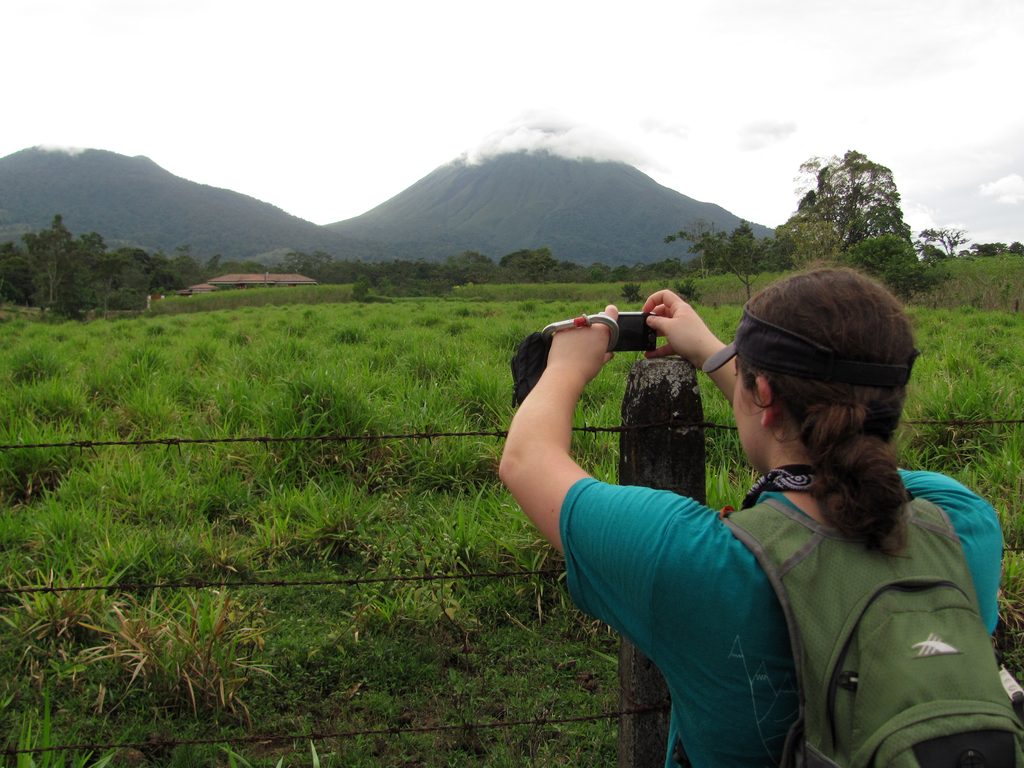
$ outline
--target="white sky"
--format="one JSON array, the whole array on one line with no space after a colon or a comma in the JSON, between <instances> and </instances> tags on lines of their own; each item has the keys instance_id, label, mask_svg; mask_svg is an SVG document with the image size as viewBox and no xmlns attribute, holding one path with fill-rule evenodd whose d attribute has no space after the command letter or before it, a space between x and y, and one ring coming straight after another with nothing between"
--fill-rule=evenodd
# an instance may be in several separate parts
<instances>
[{"instance_id":1,"label":"white sky","mask_svg":"<svg viewBox=\"0 0 1024 768\"><path fill-rule=\"evenodd\" d=\"M539 138L558 149L631 162L668 187L770 227L784 222L796 207L798 168L808 157L840 155L851 148L892 169L910 228L962 226L974 242L1024 240L1024 63L1019 42L1024 31L1022 0L631 0L520 0L516 3L378 0L0 0L1 156L35 145L96 148L148 157L175 175L257 197L319 224L362 214L463 152L476 156L498 147L530 147Z\"/></svg>"}]
</instances>

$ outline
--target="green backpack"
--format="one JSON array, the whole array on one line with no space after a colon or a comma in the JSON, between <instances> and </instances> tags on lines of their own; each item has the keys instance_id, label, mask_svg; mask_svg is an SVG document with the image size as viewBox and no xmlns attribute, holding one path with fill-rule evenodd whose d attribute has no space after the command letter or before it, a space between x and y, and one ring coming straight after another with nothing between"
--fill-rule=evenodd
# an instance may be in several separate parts
<instances>
[{"instance_id":1,"label":"green backpack","mask_svg":"<svg viewBox=\"0 0 1024 768\"><path fill-rule=\"evenodd\" d=\"M774 588L786 617L795 663L800 702L798 719L788 734L781 765L808 768L914 767L919 768L1024 766L1021 724L1003 684L991 641L980 617L971 576L958 539L944 511L929 502L914 499L908 506L907 549L898 556L884 555L819 524L784 504L770 501L728 515L726 522L734 535L752 551Z\"/></svg>"}]
</instances>

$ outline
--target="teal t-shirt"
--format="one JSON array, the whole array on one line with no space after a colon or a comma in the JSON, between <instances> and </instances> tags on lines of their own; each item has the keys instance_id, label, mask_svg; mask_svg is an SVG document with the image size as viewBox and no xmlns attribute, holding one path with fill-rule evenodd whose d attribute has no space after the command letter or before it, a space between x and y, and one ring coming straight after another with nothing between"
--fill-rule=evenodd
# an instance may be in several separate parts
<instances>
[{"instance_id":1,"label":"teal t-shirt","mask_svg":"<svg viewBox=\"0 0 1024 768\"><path fill-rule=\"evenodd\" d=\"M562 506L560 523L571 597L582 610L603 621L633 641L662 671L672 698L670 746L679 735L693 766L769 767L777 765L787 730L798 712L794 670L784 618L771 587L752 554L726 529L717 512L685 496L640 487L618 486L585 479L573 484ZM991 506L951 478L930 472L901 472L911 495L926 499L945 509L962 542L987 627L992 631L996 622L1002 539L997 517ZM768 493L761 496L789 502L781 494Z\"/></svg>"}]
</instances>

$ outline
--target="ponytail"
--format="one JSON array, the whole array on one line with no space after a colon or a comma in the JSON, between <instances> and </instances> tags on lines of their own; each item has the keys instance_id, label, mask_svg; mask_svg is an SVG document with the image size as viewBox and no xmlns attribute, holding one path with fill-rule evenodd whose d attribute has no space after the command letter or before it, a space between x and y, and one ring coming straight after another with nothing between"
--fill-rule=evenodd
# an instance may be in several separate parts
<instances>
[{"instance_id":1,"label":"ponytail","mask_svg":"<svg viewBox=\"0 0 1024 768\"><path fill-rule=\"evenodd\" d=\"M813 459L814 479L809 490L828 522L848 536L863 539L868 548L894 553L902 549L905 539L905 528L902 524L902 508L909 498L897 469L896 456L892 445L878 434L869 434L864 431L869 408L859 403L829 403L809 407L801 426L801 439Z\"/></svg>"}]
</instances>

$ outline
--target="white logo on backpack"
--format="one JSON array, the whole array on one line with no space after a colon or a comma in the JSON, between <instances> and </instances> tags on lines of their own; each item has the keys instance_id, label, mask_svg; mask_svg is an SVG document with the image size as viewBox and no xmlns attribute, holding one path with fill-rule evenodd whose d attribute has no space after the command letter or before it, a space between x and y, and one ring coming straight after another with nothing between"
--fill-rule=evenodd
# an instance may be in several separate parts
<instances>
[{"instance_id":1,"label":"white logo on backpack","mask_svg":"<svg viewBox=\"0 0 1024 768\"><path fill-rule=\"evenodd\" d=\"M938 655L952 655L961 654L960 650L946 643L937 635L933 633L924 641L915 644L911 647L918 650L917 657L922 657Z\"/></svg>"}]
</instances>

